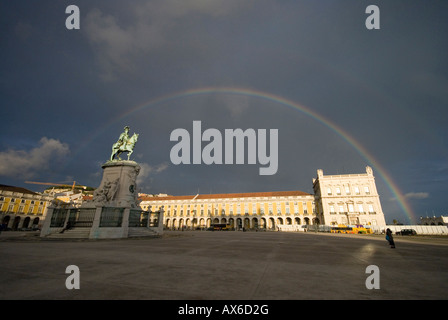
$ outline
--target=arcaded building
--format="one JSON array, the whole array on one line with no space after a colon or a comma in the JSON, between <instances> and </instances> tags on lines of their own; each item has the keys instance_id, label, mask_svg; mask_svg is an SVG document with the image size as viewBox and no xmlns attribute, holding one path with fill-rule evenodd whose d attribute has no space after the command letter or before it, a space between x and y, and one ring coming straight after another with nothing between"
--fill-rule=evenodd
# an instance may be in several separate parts
<instances>
[{"instance_id":1,"label":"arcaded building","mask_svg":"<svg viewBox=\"0 0 448 320\"><path fill-rule=\"evenodd\" d=\"M54 198L48 195L39 194L24 188L5 185L0 185L0 223L6 228L14 230L33 228L38 228L46 215L46 209L50 203Z\"/></svg>"},{"instance_id":2,"label":"arcaded building","mask_svg":"<svg viewBox=\"0 0 448 320\"><path fill-rule=\"evenodd\" d=\"M299 191L280 191L276 192L237 193L221 194L201 194L185 196L158 196L141 198L140 206L145 210L155 211L164 206L164 227L171 229L178 229L185 228L189 229L206 228L213 224L225 224L235 229L276 229L278 225L308 225L321 223L319 215L315 208L314 195Z\"/></svg>"},{"instance_id":3,"label":"arcaded building","mask_svg":"<svg viewBox=\"0 0 448 320\"><path fill-rule=\"evenodd\" d=\"M164 213L163 220L165 229L190 229L205 228L215 224L225 224L235 229L260 229L275 230L282 226L325 225L329 226L346 225L386 225L385 220L375 182L372 169L367 165L366 173L337 175L324 175L321 169L317 170L317 178L313 180L314 195L300 191L285 191L242 193L212 194L203 194L176 196L164 195L141 197L140 207L144 210L158 211L163 205Z\"/></svg>"}]
</instances>

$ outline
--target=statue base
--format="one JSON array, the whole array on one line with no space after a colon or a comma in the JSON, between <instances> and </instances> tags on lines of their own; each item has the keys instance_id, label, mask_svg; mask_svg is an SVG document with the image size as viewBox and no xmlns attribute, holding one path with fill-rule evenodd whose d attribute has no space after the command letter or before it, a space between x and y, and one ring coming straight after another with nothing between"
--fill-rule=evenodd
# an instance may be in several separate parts
<instances>
[{"instance_id":1,"label":"statue base","mask_svg":"<svg viewBox=\"0 0 448 320\"><path fill-rule=\"evenodd\" d=\"M96 206L118 207L133 208L138 207L137 199L138 195L136 180L140 170L140 167L137 162L125 160L112 160L114 161L109 161L102 165L103 171L103 177L99 187L94 192L93 200Z\"/></svg>"},{"instance_id":2,"label":"statue base","mask_svg":"<svg viewBox=\"0 0 448 320\"><path fill-rule=\"evenodd\" d=\"M137 185L136 181L140 168L137 162L126 160L112 160L102 164L103 176L99 187L95 190L92 201L84 203L79 208L55 207L49 208L40 237L66 238L71 236L94 239L121 238L149 236L160 236L163 232L163 210L156 212L150 212L144 211L139 207ZM69 230L63 231L68 225L72 226ZM79 233L82 228L83 233Z\"/></svg>"}]
</instances>

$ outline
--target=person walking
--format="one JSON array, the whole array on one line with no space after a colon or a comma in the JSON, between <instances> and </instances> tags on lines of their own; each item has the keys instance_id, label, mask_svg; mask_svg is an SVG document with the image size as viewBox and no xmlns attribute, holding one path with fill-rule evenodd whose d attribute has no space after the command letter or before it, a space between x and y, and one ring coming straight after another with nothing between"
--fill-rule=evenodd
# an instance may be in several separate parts
<instances>
[{"instance_id":1,"label":"person walking","mask_svg":"<svg viewBox=\"0 0 448 320\"><path fill-rule=\"evenodd\" d=\"M69 220L66 225L65 228L64 228L59 232L62 233L63 233L67 230L73 229L71 228L73 227L71 222L69 221L71 220Z\"/></svg>"},{"instance_id":2,"label":"person walking","mask_svg":"<svg viewBox=\"0 0 448 320\"><path fill-rule=\"evenodd\" d=\"M389 228L387 228L386 233L386 239L389 243L391 248L395 248L395 245L393 237L392 232Z\"/></svg>"}]
</instances>

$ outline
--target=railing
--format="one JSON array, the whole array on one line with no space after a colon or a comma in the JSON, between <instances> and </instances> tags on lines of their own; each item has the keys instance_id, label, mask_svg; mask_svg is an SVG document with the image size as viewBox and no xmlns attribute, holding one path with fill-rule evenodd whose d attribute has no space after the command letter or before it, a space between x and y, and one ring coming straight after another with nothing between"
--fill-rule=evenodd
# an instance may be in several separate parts
<instances>
[{"instance_id":1,"label":"railing","mask_svg":"<svg viewBox=\"0 0 448 320\"><path fill-rule=\"evenodd\" d=\"M124 208L103 207L102 210L101 214L99 227L121 227L122 223Z\"/></svg>"},{"instance_id":2,"label":"railing","mask_svg":"<svg viewBox=\"0 0 448 320\"><path fill-rule=\"evenodd\" d=\"M158 227L159 225L159 219L160 213L158 212L153 212L149 214L149 227Z\"/></svg>"},{"instance_id":3,"label":"railing","mask_svg":"<svg viewBox=\"0 0 448 320\"><path fill-rule=\"evenodd\" d=\"M67 209L62 209L58 208L53 210L53 213L51 218L50 227L53 228L63 227L68 213L70 211Z\"/></svg>"},{"instance_id":4,"label":"railing","mask_svg":"<svg viewBox=\"0 0 448 320\"><path fill-rule=\"evenodd\" d=\"M94 217L95 219L96 208L81 208L76 210L77 211L77 215L75 223L74 222L75 227L90 227L93 225Z\"/></svg>"},{"instance_id":5,"label":"railing","mask_svg":"<svg viewBox=\"0 0 448 320\"><path fill-rule=\"evenodd\" d=\"M78 227L90 227L93 225L93 221L95 218L96 208L80 208L79 211L78 220L77 220L75 225Z\"/></svg>"},{"instance_id":6,"label":"railing","mask_svg":"<svg viewBox=\"0 0 448 320\"><path fill-rule=\"evenodd\" d=\"M147 227L148 222L148 218L149 212L144 211L140 210L132 210L131 208L129 216L129 227Z\"/></svg>"}]
</instances>

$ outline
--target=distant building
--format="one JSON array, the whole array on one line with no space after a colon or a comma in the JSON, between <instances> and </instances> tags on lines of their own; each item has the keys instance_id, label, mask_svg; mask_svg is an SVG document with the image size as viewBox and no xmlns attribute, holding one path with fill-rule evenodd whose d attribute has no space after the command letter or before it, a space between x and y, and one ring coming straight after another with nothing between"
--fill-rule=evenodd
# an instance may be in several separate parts
<instances>
[{"instance_id":1,"label":"distant building","mask_svg":"<svg viewBox=\"0 0 448 320\"><path fill-rule=\"evenodd\" d=\"M293 226L308 225L376 225L381 226L386 224L375 182L372 169L366 166L366 173L358 174L330 175L324 175L322 170L317 170L318 177L313 180L314 195L299 191L287 191L248 193L211 194L201 194L185 196L172 196L168 195L146 196L140 198L142 209L155 211L164 206L164 227L171 229L177 229L184 228L191 229L208 227L213 224L226 224L235 229L256 229L261 228L275 230L279 226L289 225Z\"/></svg>"},{"instance_id":2,"label":"distant building","mask_svg":"<svg viewBox=\"0 0 448 320\"><path fill-rule=\"evenodd\" d=\"M324 175L321 169L317 170L317 178L313 180L313 185L317 208L317 211L323 216L323 220L326 225L355 225L359 224L364 225L386 225L386 224L374 178L372 168L367 165L366 173L358 174L328 175Z\"/></svg>"},{"instance_id":3,"label":"distant building","mask_svg":"<svg viewBox=\"0 0 448 320\"><path fill-rule=\"evenodd\" d=\"M60 191L60 192L52 194L52 196L58 200L60 202L64 204L70 205L73 207L78 207L82 205L88 195L81 193L83 192L65 191Z\"/></svg>"},{"instance_id":4,"label":"distant building","mask_svg":"<svg viewBox=\"0 0 448 320\"><path fill-rule=\"evenodd\" d=\"M16 230L24 228L37 228L44 218L46 213L46 209L49 204L54 198L53 196L39 194L24 188L5 185L0 185L0 223L9 229Z\"/></svg>"},{"instance_id":5,"label":"distant building","mask_svg":"<svg viewBox=\"0 0 448 320\"><path fill-rule=\"evenodd\" d=\"M234 229L270 229L275 230L278 225L304 225L321 223L320 218L315 210L314 199L313 195L300 191L281 191L277 192L238 193L220 194L201 194L185 196L175 196L163 195L141 198L140 206L145 210L155 211L164 206L164 227L171 229L179 229L183 228L192 229L209 227L213 224L225 224Z\"/></svg>"},{"instance_id":6,"label":"distant building","mask_svg":"<svg viewBox=\"0 0 448 320\"><path fill-rule=\"evenodd\" d=\"M434 216L432 217L420 217L420 224L423 225L443 225L448 226L448 216L440 216L438 217Z\"/></svg>"},{"instance_id":7,"label":"distant building","mask_svg":"<svg viewBox=\"0 0 448 320\"><path fill-rule=\"evenodd\" d=\"M386 225L372 170L368 165L365 173L358 174L324 175L321 169L317 170L317 178L313 180L314 195L300 191L284 191L241 193L211 194L202 194L182 196L140 194L140 207L146 211L157 211L164 206L163 224L165 228L174 229L188 228L187 229L205 228L215 224L224 224L235 229L259 229L276 230L281 226L324 225L363 225L382 226ZM68 205L78 207L84 202L91 200L92 196L80 193L66 192L50 195L36 193L23 188L0 185L0 222L15 230L22 228L36 228L45 216L46 208L51 201L58 201L63 208ZM427 223L446 223L442 216L441 220Z\"/></svg>"}]
</instances>

